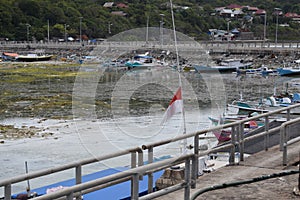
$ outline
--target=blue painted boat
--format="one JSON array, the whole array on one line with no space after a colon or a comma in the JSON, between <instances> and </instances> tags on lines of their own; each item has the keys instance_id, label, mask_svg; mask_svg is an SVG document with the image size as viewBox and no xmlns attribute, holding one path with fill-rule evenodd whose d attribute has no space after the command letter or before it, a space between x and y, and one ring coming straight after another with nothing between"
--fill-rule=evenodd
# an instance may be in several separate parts
<instances>
[{"instance_id":1,"label":"blue painted boat","mask_svg":"<svg viewBox=\"0 0 300 200\"><path fill-rule=\"evenodd\" d=\"M131 181L127 181L122 183L121 183L105 188L83 195L83 200L97 200L101 199L110 200L131 200ZM47 194L47 190L58 190L62 188L73 186L76 184L75 178L71 179L49 185L34 189L30 191L31 194L35 193L38 197L39 196ZM118 172L122 172L131 169L128 167L120 167L116 168L111 168L94 173L86 175L82 177L82 183L105 177L113 174L117 174ZM139 196L146 195L148 190L148 177L147 175L142 178L139 182ZM155 184L156 180L160 178L163 173L163 170L153 173L153 189L155 189ZM25 192L12 195L11 199L17 199L18 194L28 194ZM170 156L166 156L153 160L157 161L165 159L170 158Z\"/></svg>"},{"instance_id":2,"label":"blue painted boat","mask_svg":"<svg viewBox=\"0 0 300 200\"><path fill-rule=\"evenodd\" d=\"M279 75L283 76L287 76L300 75L300 67L296 68L288 67L290 68L278 68L277 71L279 74Z\"/></svg>"},{"instance_id":3,"label":"blue painted boat","mask_svg":"<svg viewBox=\"0 0 300 200\"><path fill-rule=\"evenodd\" d=\"M218 65L208 66L210 65L195 65L194 67L196 72L201 73L221 72L234 72L240 69L246 69L252 65L252 62L245 62L241 60L226 60L228 61L223 61Z\"/></svg>"}]
</instances>

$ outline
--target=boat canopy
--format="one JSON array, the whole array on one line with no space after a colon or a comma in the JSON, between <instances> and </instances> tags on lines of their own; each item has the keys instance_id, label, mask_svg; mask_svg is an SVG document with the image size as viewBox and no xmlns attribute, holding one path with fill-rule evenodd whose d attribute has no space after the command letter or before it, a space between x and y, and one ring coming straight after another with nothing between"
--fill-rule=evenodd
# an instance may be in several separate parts
<instances>
[{"instance_id":1,"label":"boat canopy","mask_svg":"<svg viewBox=\"0 0 300 200\"><path fill-rule=\"evenodd\" d=\"M153 57L146 55L137 55L133 57L135 58L133 59L141 59L139 58L146 59L152 59Z\"/></svg>"}]
</instances>

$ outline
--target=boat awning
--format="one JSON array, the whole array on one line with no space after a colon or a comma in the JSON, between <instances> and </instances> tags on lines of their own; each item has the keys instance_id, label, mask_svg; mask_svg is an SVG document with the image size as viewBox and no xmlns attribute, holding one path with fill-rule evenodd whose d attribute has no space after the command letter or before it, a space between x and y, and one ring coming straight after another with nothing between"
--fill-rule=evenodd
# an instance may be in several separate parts
<instances>
[{"instance_id":1,"label":"boat awning","mask_svg":"<svg viewBox=\"0 0 300 200\"><path fill-rule=\"evenodd\" d=\"M134 56L134 59L142 58L145 59L152 59L153 57L145 55L138 55Z\"/></svg>"},{"instance_id":2,"label":"boat awning","mask_svg":"<svg viewBox=\"0 0 300 200\"><path fill-rule=\"evenodd\" d=\"M4 57L5 56L14 57L18 57L18 54L17 53L13 53L3 52Z\"/></svg>"}]
</instances>

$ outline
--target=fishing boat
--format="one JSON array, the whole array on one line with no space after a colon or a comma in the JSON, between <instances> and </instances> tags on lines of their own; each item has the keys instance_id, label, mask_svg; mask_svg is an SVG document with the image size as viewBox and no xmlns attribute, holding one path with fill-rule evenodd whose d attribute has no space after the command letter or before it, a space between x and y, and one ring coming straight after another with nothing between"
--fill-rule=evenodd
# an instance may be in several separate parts
<instances>
[{"instance_id":1,"label":"fishing boat","mask_svg":"<svg viewBox=\"0 0 300 200\"><path fill-rule=\"evenodd\" d=\"M18 61L27 62L42 61L47 61L51 59L53 55L47 55L43 54L31 53L32 54L22 55L18 55L16 60Z\"/></svg>"},{"instance_id":2,"label":"fishing boat","mask_svg":"<svg viewBox=\"0 0 300 200\"><path fill-rule=\"evenodd\" d=\"M256 75L265 76L274 75L278 75L277 70L270 69L267 67L263 66L259 68L257 68L251 69L253 68L247 69L237 69L237 71L232 73L236 73L238 75L236 76L243 75Z\"/></svg>"},{"instance_id":3,"label":"fishing boat","mask_svg":"<svg viewBox=\"0 0 300 200\"><path fill-rule=\"evenodd\" d=\"M165 66L164 62L161 61L153 58L154 57L147 55L149 54L148 52L144 54L140 54L133 57L133 59L126 62L125 65L126 66L130 69L145 69L157 66Z\"/></svg>"},{"instance_id":4,"label":"fishing boat","mask_svg":"<svg viewBox=\"0 0 300 200\"><path fill-rule=\"evenodd\" d=\"M230 59L228 60L220 61L218 65L195 65L194 67L196 72L201 73L218 72L222 73L229 72L234 72L240 69L246 69L252 65L252 62L245 61L241 60Z\"/></svg>"},{"instance_id":5,"label":"fishing boat","mask_svg":"<svg viewBox=\"0 0 300 200\"><path fill-rule=\"evenodd\" d=\"M279 75L284 76L289 76L300 75L300 67L285 67L283 68L278 68L277 71L279 74Z\"/></svg>"},{"instance_id":6,"label":"fishing boat","mask_svg":"<svg viewBox=\"0 0 300 200\"><path fill-rule=\"evenodd\" d=\"M261 106L260 105L256 106L251 105L248 103L241 101L233 101L230 105L229 103L227 109L230 114L241 115L246 115L250 116L254 113L265 113L270 111Z\"/></svg>"},{"instance_id":7,"label":"fishing boat","mask_svg":"<svg viewBox=\"0 0 300 200\"><path fill-rule=\"evenodd\" d=\"M235 116L221 116L220 119L212 118L214 117L209 117L209 118L212 122L214 126L230 123L247 118L247 116L243 116L237 115ZM212 132L218 140L219 142L223 142L231 140L231 134L232 132L231 128L226 128L224 129L216 130ZM245 123L244 126L244 134L246 134L250 131L264 125L264 122L256 121L252 120L250 121Z\"/></svg>"},{"instance_id":8,"label":"fishing boat","mask_svg":"<svg viewBox=\"0 0 300 200\"><path fill-rule=\"evenodd\" d=\"M12 61L16 60L16 59L19 55L16 53L3 52L2 55L2 59L5 61Z\"/></svg>"}]
</instances>

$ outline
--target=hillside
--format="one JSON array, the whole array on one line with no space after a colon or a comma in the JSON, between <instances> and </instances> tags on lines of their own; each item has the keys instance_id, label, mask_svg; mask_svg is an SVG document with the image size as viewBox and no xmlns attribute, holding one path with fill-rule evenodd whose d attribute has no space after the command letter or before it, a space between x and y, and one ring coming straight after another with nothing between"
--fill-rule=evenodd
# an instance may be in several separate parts
<instances>
[{"instance_id":1,"label":"hillside","mask_svg":"<svg viewBox=\"0 0 300 200\"><path fill-rule=\"evenodd\" d=\"M107 1L99 0L0 0L0 38L15 41L37 41L50 39L51 40L65 39L69 37L76 39L80 38L80 30L83 39L105 38L129 29L141 27L146 27L148 18L149 27L157 27L172 28L171 14L169 1L157 0L136 0L118 1L110 5ZM239 0L191 0L187 1L179 0L173 0L175 17L176 29L181 32L199 40L209 40L208 29L221 29L226 30L235 28L253 32L255 38L262 38L264 27L264 15L255 15L244 7L240 9L244 12L243 13L230 16L220 16L220 12L215 9L233 4L237 4L242 6L255 7L261 10L265 10L267 14L267 39L275 39L275 32L278 16L278 40L297 40L300 34L299 27L299 23L295 20L300 20L300 16L294 14L300 14L300 4L299 0L267 0L263 1ZM282 12L276 16L275 8L280 8ZM289 17L284 16L288 13L295 13Z\"/></svg>"}]
</instances>

